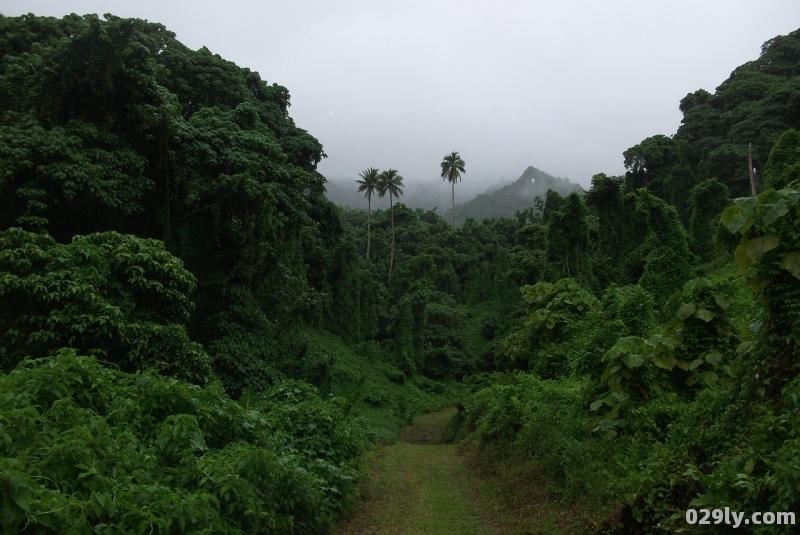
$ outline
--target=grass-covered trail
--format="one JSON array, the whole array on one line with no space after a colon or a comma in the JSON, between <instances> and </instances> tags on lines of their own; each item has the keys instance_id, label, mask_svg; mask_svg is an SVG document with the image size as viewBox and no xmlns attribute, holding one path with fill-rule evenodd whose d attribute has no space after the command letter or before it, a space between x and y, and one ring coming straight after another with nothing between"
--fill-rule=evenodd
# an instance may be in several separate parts
<instances>
[{"instance_id":1,"label":"grass-covered trail","mask_svg":"<svg viewBox=\"0 0 800 535\"><path fill-rule=\"evenodd\" d=\"M465 464L464 458L457 454L456 446L440 443L441 430L456 410L451 409L418 417L412 425L403 430L400 441L395 445L382 449L375 460L374 472L364 491L364 499L353 514L336 529L335 535L375 534L400 535L408 534L443 535L463 534L468 535L496 534L498 530L494 527L481 498L481 484Z\"/></svg>"}]
</instances>

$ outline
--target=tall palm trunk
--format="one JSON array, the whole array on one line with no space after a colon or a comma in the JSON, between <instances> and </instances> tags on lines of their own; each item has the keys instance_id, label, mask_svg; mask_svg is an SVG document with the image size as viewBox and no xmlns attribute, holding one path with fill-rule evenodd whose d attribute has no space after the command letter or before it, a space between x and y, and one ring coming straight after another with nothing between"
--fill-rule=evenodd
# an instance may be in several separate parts
<instances>
[{"instance_id":1,"label":"tall palm trunk","mask_svg":"<svg viewBox=\"0 0 800 535\"><path fill-rule=\"evenodd\" d=\"M453 222L453 229L455 232L456 228L456 217L455 213L454 194L454 186L455 182L453 181L451 184L452 198L452 202Z\"/></svg>"},{"instance_id":2,"label":"tall palm trunk","mask_svg":"<svg viewBox=\"0 0 800 535\"><path fill-rule=\"evenodd\" d=\"M371 198L368 198L368 240L366 254L366 258L368 259L369 258L370 250L370 231L371 209Z\"/></svg>"},{"instance_id":3,"label":"tall palm trunk","mask_svg":"<svg viewBox=\"0 0 800 535\"><path fill-rule=\"evenodd\" d=\"M392 195L390 191L390 210L391 218L392 240L390 256L390 263L388 277L388 284L392 283L391 282L391 278L394 252L395 248L395 236L394 229L393 210Z\"/></svg>"}]
</instances>

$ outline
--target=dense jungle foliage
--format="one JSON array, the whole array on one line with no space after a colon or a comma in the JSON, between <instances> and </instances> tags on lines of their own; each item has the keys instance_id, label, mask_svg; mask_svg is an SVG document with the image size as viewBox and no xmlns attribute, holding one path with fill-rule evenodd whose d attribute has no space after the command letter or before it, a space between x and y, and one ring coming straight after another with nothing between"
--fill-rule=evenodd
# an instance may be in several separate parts
<instances>
[{"instance_id":1,"label":"dense jungle foliage","mask_svg":"<svg viewBox=\"0 0 800 535\"><path fill-rule=\"evenodd\" d=\"M759 59L736 69L713 95L699 90L680 101L685 120L674 137L654 136L625 152L626 176L595 175L587 193L546 191L511 218L467 220L456 230L434 210L408 209L399 194L389 210L341 210L328 201L317 165L325 156L321 144L289 117L289 91L204 49L190 51L160 24L134 19L73 15L59 19L30 16L0 19L0 506L3 531L39 533L325 533L357 497L358 460L369 444L391 442L414 414L459 402L458 435L504 462L535 466L552 499L577 504L606 532L638 533L685 527L686 507L727 507L739 511L793 511L800 502L800 414L797 410L800 277L800 31L768 41ZM760 194L750 197L746 149L752 141Z\"/></svg>"},{"instance_id":2,"label":"dense jungle foliage","mask_svg":"<svg viewBox=\"0 0 800 535\"><path fill-rule=\"evenodd\" d=\"M558 208L518 232L533 239L514 269L529 265L530 276L520 290L527 309L495 347L496 360L507 359L501 372L470 377L472 395L465 400L456 425L461 439L504 466L524 466L547 491L547 498L573 504L586 517L575 526L601 533L705 533L708 527L687 524L686 509L728 509L749 515L755 511L797 512L800 505L800 443L798 341L800 298L800 174L800 114L800 31L765 42L760 59L738 67L713 95L699 90L680 101L684 120L676 135L651 137L625 152L625 177L595 176L587 195L549 203ZM795 533L796 525L759 525L744 528L753 533ZM758 195L751 197L747 145L751 143ZM714 523L714 533L734 531L733 525Z\"/></svg>"}]
</instances>

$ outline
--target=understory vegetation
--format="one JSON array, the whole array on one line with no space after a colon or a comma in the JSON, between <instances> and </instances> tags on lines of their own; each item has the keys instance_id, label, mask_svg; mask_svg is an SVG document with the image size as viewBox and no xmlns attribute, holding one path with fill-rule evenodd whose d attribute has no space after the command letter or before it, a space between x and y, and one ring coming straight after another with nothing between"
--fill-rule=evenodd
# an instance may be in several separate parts
<instances>
[{"instance_id":1,"label":"understory vegetation","mask_svg":"<svg viewBox=\"0 0 800 535\"><path fill-rule=\"evenodd\" d=\"M800 381L798 363L800 336L800 32L769 40L759 59L739 67L713 94L699 90L680 101L684 121L675 136L653 136L625 152L626 176L595 175L586 194L547 192L511 218L467 220L457 229L435 212L393 203L390 210L343 210L328 201L317 165L325 156L321 144L289 117L289 91L204 49L189 51L163 25L136 19L72 15L58 19L30 16L0 19L0 524L5 533L327 533L358 499L359 463L366 449L393 442L415 415L457 405L451 435L495 464L530 468L548 501L577 506L591 530L607 533L657 533L684 528L686 508L729 508L736 511L797 511L800 503ZM747 145L753 142L753 164L763 170L753 196L747 170ZM750 527L765 533L792 532L788 526Z\"/></svg>"}]
</instances>

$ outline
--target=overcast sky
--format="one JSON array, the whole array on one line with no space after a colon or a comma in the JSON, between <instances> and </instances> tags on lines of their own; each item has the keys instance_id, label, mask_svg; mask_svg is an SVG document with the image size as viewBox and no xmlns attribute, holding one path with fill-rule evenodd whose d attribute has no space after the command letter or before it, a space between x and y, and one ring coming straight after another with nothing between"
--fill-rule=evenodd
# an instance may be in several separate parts
<instances>
[{"instance_id":1,"label":"overcast sky","mask_svg":"<svg viewBox=\"0 0 800 535\"><path fill-rule=\"evenodd\" d=\"M247 0L224 3L204 0L0 0L0 14L11 16L31 12L38 15L106 13L161 22L191 49L205 46L229 60L258 71L265 80L287 86L292 96L291 114L297 124L322 141L328 158L319 165L326 177L354 179L365 167L395 168L407 179L438 179L442 157L455 149L465 159L467 172L462 191L490 185L500 178L515 179L530 165L587 186L593 173L622 174L622 152L651 134L674 134L682 119L677 104L687 93L703 88L712 92L736 66L757 58L763 41L800 28L800 4L797 0L541 1L502 0L484 1Z\"/></svg>"}]
</instances>

